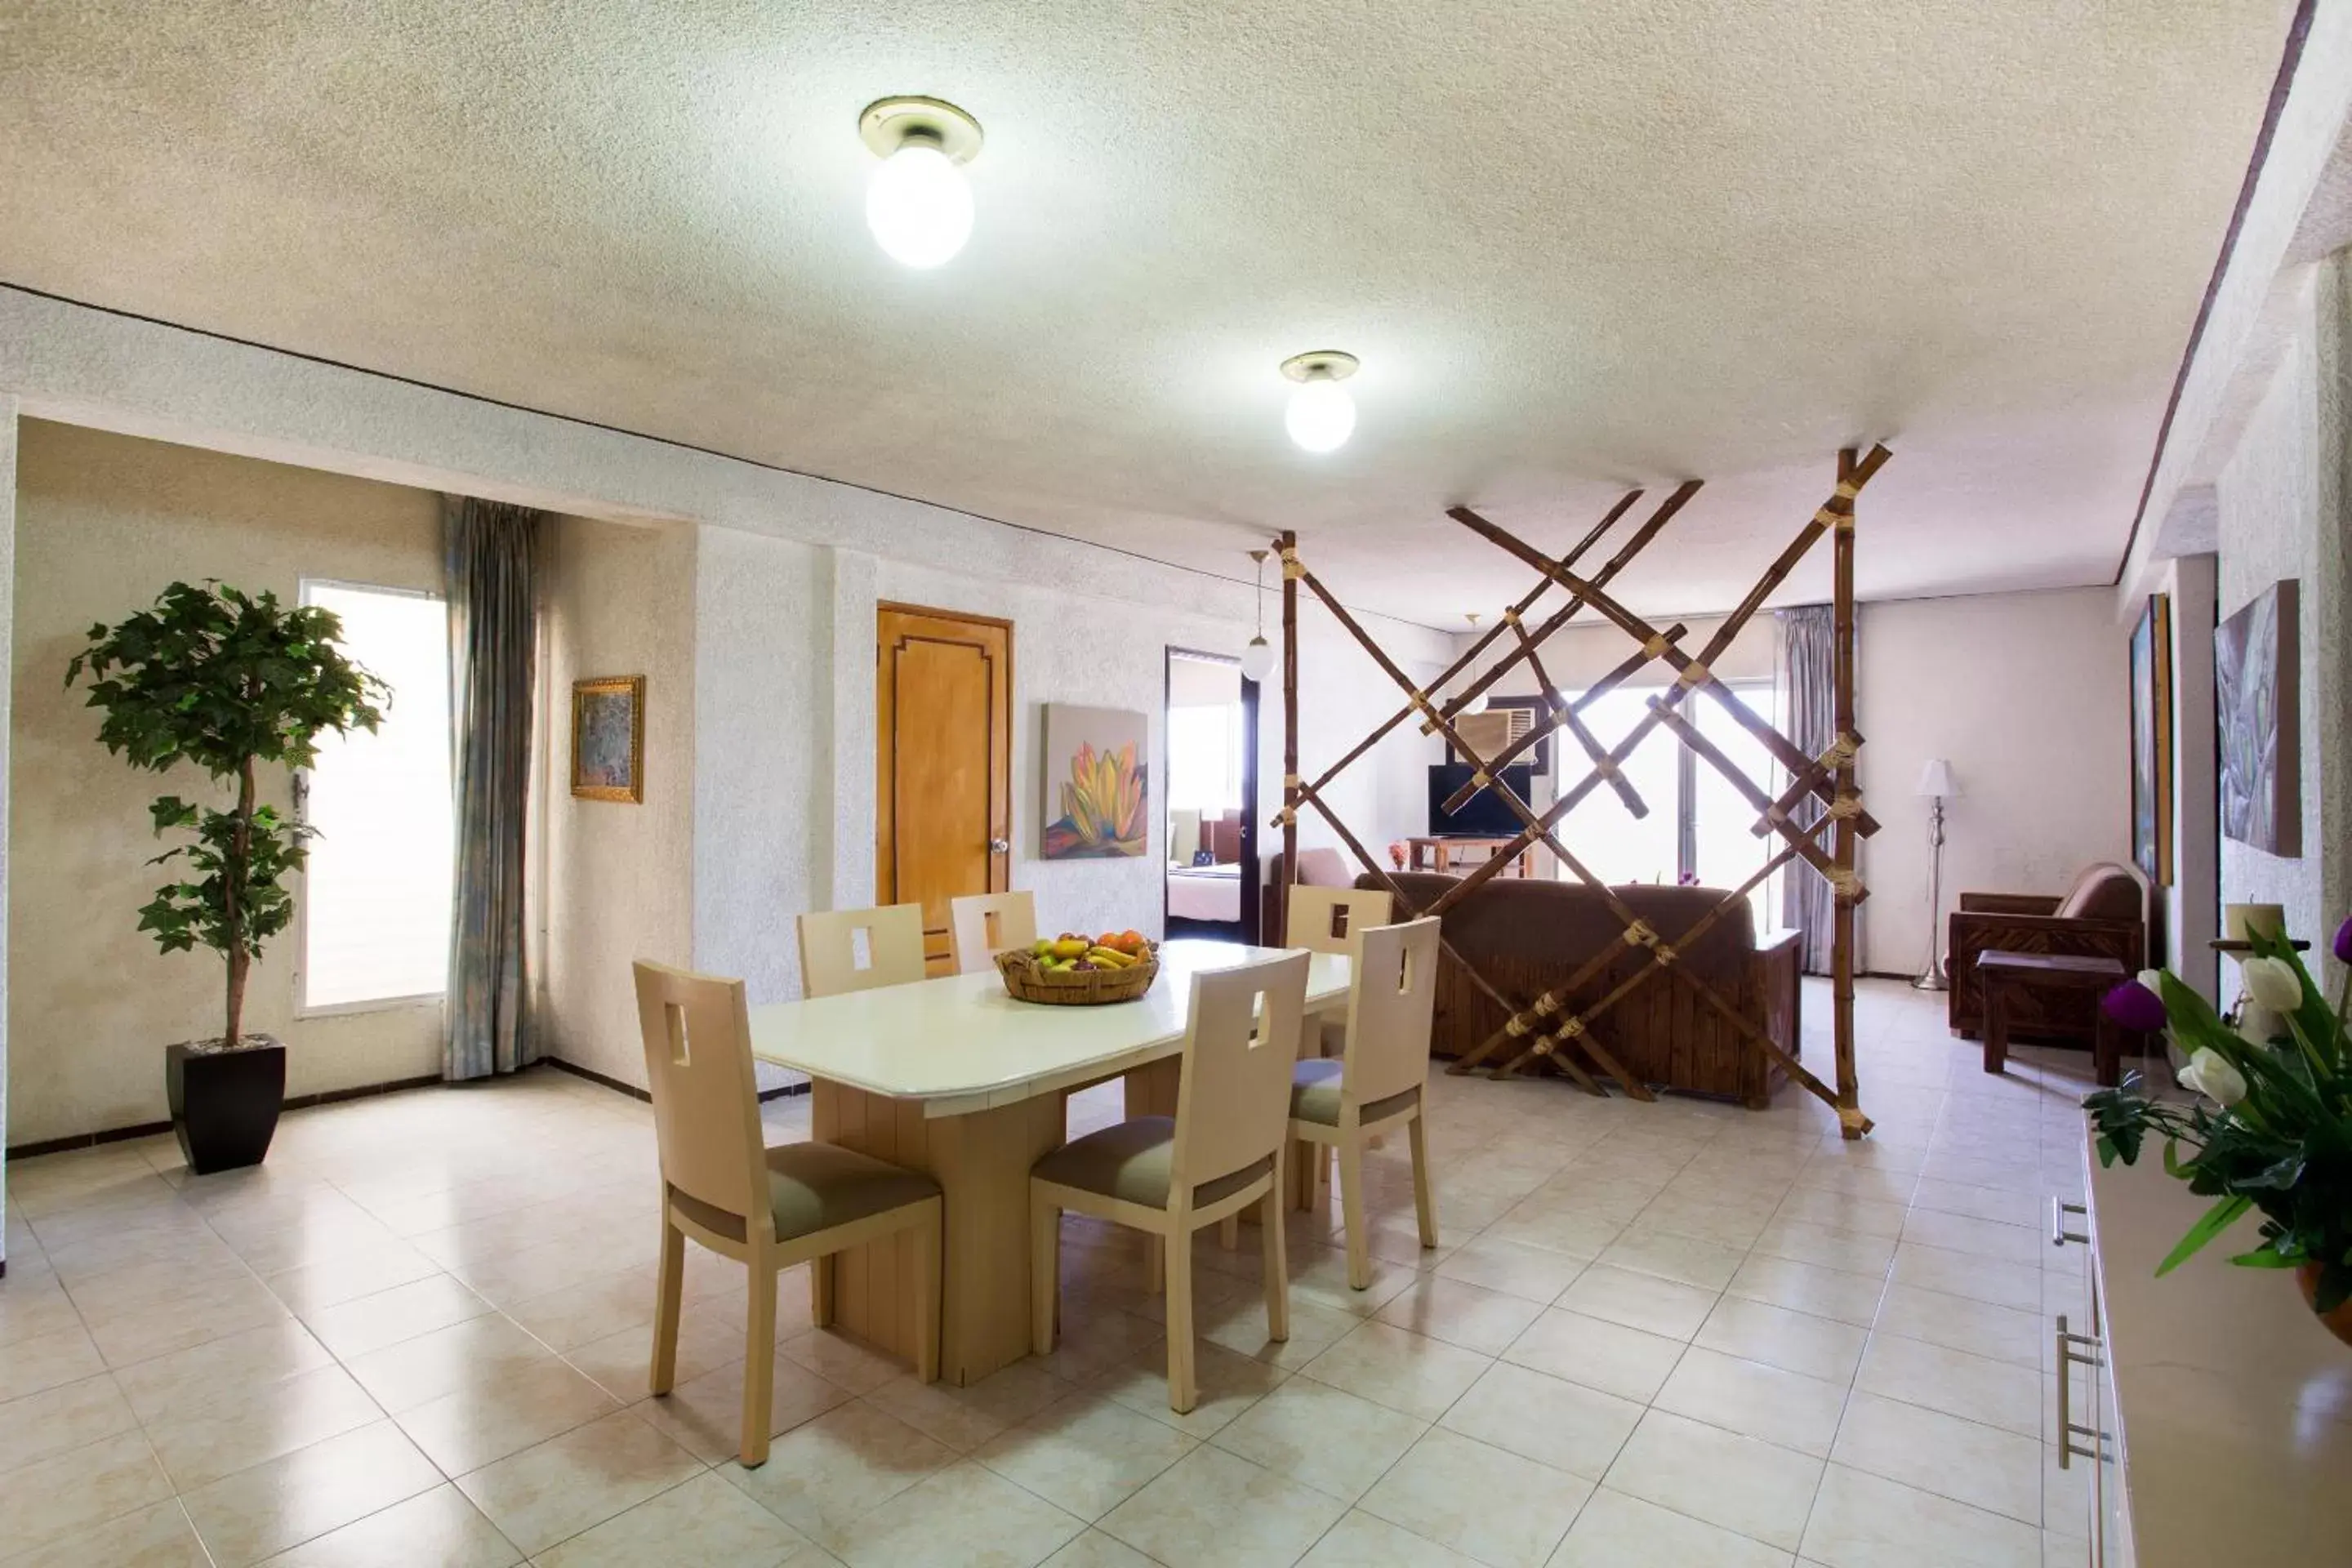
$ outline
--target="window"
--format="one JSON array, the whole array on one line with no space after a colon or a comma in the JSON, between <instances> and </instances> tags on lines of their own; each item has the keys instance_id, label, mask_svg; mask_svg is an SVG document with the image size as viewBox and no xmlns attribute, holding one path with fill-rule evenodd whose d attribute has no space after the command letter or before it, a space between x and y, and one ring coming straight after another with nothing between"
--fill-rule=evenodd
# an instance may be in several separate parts
<instances>
[{"instance_id":1,"label":"window","mask_svg":"<svg viewBox=\"0 0 2352 1568\"><path fill-rule=\"evenodd\" d=\"M1239 808L1243 805L1244 713L1239 667L1235 661L1193 656L1171 648L1168 662L1167 754L1167 805L1171 809L1217 813Z\"/></svg>"},{"instance_id":2,"label":"window","mask_svg":"<svg viewBox=\"0 0 2352 1568\"><path fill-rule=\"evenodd\" d=\"M447 640L445 602L437 595L313 581L303 585L303 603L331 610L341 620L343 652L386 682L392 694L379 731L324 736L298 795L301 817L314 829L304 881L299 1005L304 1012L351 1009L439 995L446 985L454 859Z\"/></svg>"},{"instance_id":3,"label":"window","mask_svg":"<svg viewBox=\"0 0 2352 1568\"><path fill-rule=\"evenodd\" d=\"M1684 748L1671 731L1657 725L1622 763L1622 775L1649 810L1636 819L1606 784L1596 785L1564 819L1560 841L1608 883L1672 883L1687 876L1700 884L1727 890L1742 885L1783 843L1776 834L1759 837L1748 831L1759 814L1715 765ZM1680 710L1695 718L1701 734L1768 793L1778 791L1780 778L1763 745L1713 700L1685 697ZM1605 694L1580 715L1602 746L1613 748L1639 723L1661 689L1620 687ZM1732 689L1769 724L1775 719L1775 694L1769 683L1735 683ZM1566 762L1557 783L1573 788L1591 766L1574 740L1560 740ZM1769 879L1749 895L1759 931L1778 925Z\"/></svg>"}]
</instances>

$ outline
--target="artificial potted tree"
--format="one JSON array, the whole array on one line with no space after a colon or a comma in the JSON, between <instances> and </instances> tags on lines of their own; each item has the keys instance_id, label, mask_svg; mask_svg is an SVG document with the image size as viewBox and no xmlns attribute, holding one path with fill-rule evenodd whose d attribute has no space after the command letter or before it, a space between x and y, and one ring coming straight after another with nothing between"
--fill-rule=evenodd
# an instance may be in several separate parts
<instances>
[{"instance_id":1,"label":"artificial potted tree","mask_svg":"<svg viewBox=\"0 0 2352 1568\"><path fill-rule=\"evenodd\" d=\"M89 678L89 704L103 713L98 739L136 768L160 773L187 762L236 792L227 810L163 795L150 808L154 833L185 831L190 837L149 863L179 863L183 877L160 888L138 920L165 953L207 947L226 961L225 1028L219 1037L172 1045L166 1049L166 1087L174 1130L192 1172L201 1173L257 1163L266 1155L284 1098L285 1048L274 1038L243 1031L245 993L251 963L292 919L295 905L286 878L302 864L310 829L259 800L257 772L263 766L310 765L320 733L377 729L390 691L379 679L341 655L339 617L317 606L285 606L269 592L255 596L209 579L201 586L175 581L150 606L110 628L99 624L68 669L67 685Z\"/></svg>"}]
</instances>

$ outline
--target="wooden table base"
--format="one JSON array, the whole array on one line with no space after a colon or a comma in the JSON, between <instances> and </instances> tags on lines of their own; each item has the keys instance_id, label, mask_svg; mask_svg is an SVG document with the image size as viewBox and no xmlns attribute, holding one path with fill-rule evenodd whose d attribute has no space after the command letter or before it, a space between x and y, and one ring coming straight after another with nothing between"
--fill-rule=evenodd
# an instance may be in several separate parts
<instances>
[{"instance_id":1,"label":"wooden table base","mask_svg":"<svg viewBox=\"0 0 2352 1568\"><path fill-rule=\"evenodd\" d=\"M1982 1068L1994 1075L2004 1071L2010 1042L2011 1000L2018 991L2040 990L2103 992L2130 977L2121 963L2111 959L2068 955L2029 954L1990 949L1978 956L1976 968L1983 1002ZM2098 1084L2112 1088L2120 1081L2121 1030L2102 1006L2095 1006L2094 1070Z\"/></svg>"},{"instance_id":2,"label":"wooden table base","mask_svg":"<svg viewBox=\"0 0 2352 1568\"><path fill-rule=\"evenodd\" d=\"M1030 1352L1029 1176L1034 1162L1065 1141L1064 1098L1052 1093L965 1115L926 1119L920 1102L890 1099L817 1079L812 1085L812 1136L931 1174L941 1185L944 1201L940 1368L946 1381L969 1385ZM816 1291L820 1318L883 1351L914 1360L913 1235L906 1233L841 1254L832 1264L832 1289Z\"/></svg>"}]
</instances>

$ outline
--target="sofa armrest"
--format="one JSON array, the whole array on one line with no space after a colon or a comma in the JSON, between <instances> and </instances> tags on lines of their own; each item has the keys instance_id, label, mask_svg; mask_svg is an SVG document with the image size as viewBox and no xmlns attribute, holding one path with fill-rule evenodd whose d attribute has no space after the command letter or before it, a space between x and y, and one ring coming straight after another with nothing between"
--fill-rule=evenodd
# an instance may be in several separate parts
<instances>
[{"instance_id":1,"label":"sofa armrest","mask_svg":"<svg viewBox=\"0 0 2352 1568\"><path fill-rule=\"evenodd\" d=\"M2055 914L2062 901L2060 898L2053 896L1980 892L1962 892L1958 906L1960 911L2034 916L2051 916Z\"/></svg>"},{"instance_id":2,"label":"sofa armrest","mask_svg":"<svg viewBox=\"0 0 2352 1568\"><path fill-rule=\"evenodd\" d=\"M1952 1028L1969 1035L1980 1022L1980 998L1976 979L1977 955L1990 950L2011 949L2032 952L2114 958L2128 972L2142 968L2147 963L2147 930L2139 921L1963 910L1949 914L1948 963L1949 981L1948 1016Z\"/></svg>"},{"instance_id":3,"label":"sofa armrest","mask_svg":"<svg viewBox=\"0 0 2352 1568\"><path fill-rule=\"evenodd\" d=\"M2145 942L2144 927L2138 921L1962 910L1949 915L1949 943L1955 955L1965 950L1970 954L2001 946L2006 936L2026 937L2032 943L2028 951L2106 952L2119 941Z\"/></svg>"}]
</instances>

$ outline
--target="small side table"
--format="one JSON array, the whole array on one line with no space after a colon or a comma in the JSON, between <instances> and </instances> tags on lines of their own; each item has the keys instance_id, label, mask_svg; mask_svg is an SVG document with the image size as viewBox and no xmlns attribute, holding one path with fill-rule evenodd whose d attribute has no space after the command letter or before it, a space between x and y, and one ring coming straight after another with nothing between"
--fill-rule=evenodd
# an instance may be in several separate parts
<instances>
[{"instance_id":1,"label":"small side table","mask_svg":"<svg viewBox=\"0 0 2352 1568\"><path fill-rule=\"evenodd\" d=\"M2103 994L2130 977L2122 963L2109 957L1986 950L1977 956L1976 970L1982 990L1984 1016L1982 1061L1984 1072L1997 1074L2004 1070L2008 1050L2011 1005L2017 994L2034 991L2079 990ZM2121 1029L2103 1008L2096 1008L2094 1044L2095 1070L2098 1084L2110 1088L2120 1082Z\"/></svg>"},{"instance_id":2,"label":"small side table","mask_svg":"<svg viewBox=\"0 0 2352 1568\"><path fill-rule=\"evenodd\" d=\"M1457 863L1469 869L1483 865L1492 857L1507 848L1516 840L1507 837L1424 837L1407 838L1411 869L1454 875ZM1533 850L1531 846L1517 856L1502 874L1525 879L1533 877Z\"/></svg>"}]
</instances>

